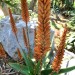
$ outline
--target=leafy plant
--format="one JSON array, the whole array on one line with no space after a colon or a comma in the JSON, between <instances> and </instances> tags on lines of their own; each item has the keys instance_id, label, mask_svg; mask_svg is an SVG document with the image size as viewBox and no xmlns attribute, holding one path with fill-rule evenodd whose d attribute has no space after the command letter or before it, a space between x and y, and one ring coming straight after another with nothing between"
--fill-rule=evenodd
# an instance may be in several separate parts
<instances>
[{"instance_id":1,"label":"leafy plant","mask_svg":"<svg viewBox=\"0 0 75 75\"><path fill-rule=\"evenodd\" d=\"M4 6L4 2L5 3L10 6L12 7L16 7L17 4L16 3L12 3L12 0L0 0L0 4L3 6Z\"/></svg>"},{"instance_id":2,"label":"leafy plant","mask_svg":"<svg viewBox=\"0 0 75 75\"><path fill-rule=\"evenodd\" d=\"M75 30L75 17L72 17L68 23L68 25L69 29L74 30Z\"/></svg>"},{"instance_id":3,"label":"leafy plant","mask_svg":"<svg viewBox=\"0 0 75 75\"><path fill-rule=\"evenodd\" d=\"M66 41L66 49L74 53L75 53L75 33L71 32L69 35L69 36Z\"/></svg>"},{"instance_id":4,"label":"leafy plant","mask_svg":"<svg viewBox=\"0 0 75 75\"><path fill-rule=\"evenodd\" d=\"M22 17L23 20L26 24L26 31L23 27L23 32L24 42L26 47L28 51L28 54L26 53L24 49L22 49L21 45L19 43L17 36L17 28L14 21L12 14L10 9L9 8L10 19L11 27L13 32L20 47L20 51L18 48L18 51L19 59L24 62L22 63L14 63L10 62L9 65L14 69L22 74L27 75L50 75L48 74L53 75L58 75L62 73L65 73L71 71L75 69L75 66L69 68L61 69L60 70L61 66L61 63L63 58L64 52L65 43L67 31L67 27L65 25L65 28L63 30L62 37L61 35L60 43L58 47L58 50L54 59L53 58L52 66L50 63L51 54L50 53L53 49L54 51L53 38L52 40L53 36L50 41L50 37L52 36L50 30L50 5L51 1L49 0L38 0L38 25L35 30L34 45L34 54L33 54L30 46L29 37L29 33L28 24L27 26L29 19L29 14L27 5L27 1L25 0L21 0Z\"/></svg>"},{"instance_id":5,"label":"leafy plant","mask_svg":"<svg viewBox=\"0 0 75 75\"><path fill-rule=\"evenodd\" d=\"M0 0L0 5L3 7L1 8L6 7L8 6L12 9L13 13L18 14L20 14L21 10L19 4L20 6L20 1L18 0Z\"/></svg>"},{"instance_id":6,"label":"leafy plant","mask_svg":"<svg viewBox=\"0 0 75 75\"><path fill-rule=\"evenodd\" d=\"M74 0L69 1L71 0L52 0L52 5L55 11L60 11L65 10L70 11L68 10L73 10L74 6Z\"/></svg>"}]
</instances>

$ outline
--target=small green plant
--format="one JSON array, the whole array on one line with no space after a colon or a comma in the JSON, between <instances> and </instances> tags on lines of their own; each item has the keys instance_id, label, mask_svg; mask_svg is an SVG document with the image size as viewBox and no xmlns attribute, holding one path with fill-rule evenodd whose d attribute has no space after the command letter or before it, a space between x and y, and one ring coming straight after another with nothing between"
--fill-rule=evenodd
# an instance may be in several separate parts
<instances>
[{"instance_id":1,"label":"small green plant","mask_svg":"<svg viewBox=\"0 0 75 75\"><path fill-rule=\"evenodd\" d=\"M68 26L71 30L75 30L75 17L72 17L69 22L68 25Z\"/></svg>"},{"instance_id":2,"label":"small green plant","mask_svg":"<svg viewBox=\"0 0 75 75\"><path fill-rule=\"evenodd\" d=\"M21 10L20 9L20 5L19 7L20 1L18 0L0 0L0 5L3 7L1 8L6 7L8 6L12 9L13 13L18 14L20 14Z\"/></svg>"},{"instance_id":3,"label":"small green plant","mask_svg":"<svg viewBox=\"0 0 75 75\"><path fill-rule=\"evenodd\" d=\"M52 3L53 7L56 11L59 10L64 10L64 9L68 10L72 10L74 7L74 0L69 1L71 0L52 0Z\"/></svg>"},{"instance_id":4,"label":"small green plant","mask_svg":"<svg viewBox=\"0 0 75 75\"><path fill-rule=\"evenodd\" d=\"M70 32L69 36L66 41L66 49L74 53L75 53L75 33L71 32Z\"/></svg>"},{"instance_id":5,"label":"small green plant","mask_svg":"<svg viewBox=\"0 0 75 75\"><path fill-rule=\"evenodd\" d=\"M0 16L0 21L3 17L4 19L4 16Z\"/></svg>"},{"instance_id":6,"label":"small green plant","mask_svg":"<svg viewBox=\"0 0 75 75\"><path fill-rule=\"evenodd\" d=\"M12 7L16 7L17 3L12 3L12 0L0 0L0 3L3 7L5 3L6 4Z\"/></svg>"},{"instance_id":7,"label":"small green plant","mask_svg":"<svg viewBox=\"0 0 75 75\"><path fill-rule=\"evenodd\" d=\"M20 62L21 61L23 61L23 63L14 63L10 62L9 65L14 69L24 75L58 75L62 73L66 73L75 69L75 66L63 69L61 69L61 63L63 58L64 52L65 43L67 31L67 27L65 25L65 27L62 34L60 41L60 43L58 47L58 50L55 57L52 62L51 64L50 61L51 63L50 59L52 56L52 54L50 53L53 49L54 51L53 37L50 41L50 36L52 36L50 30L50 5L51 1L49 0L38 0L38 25L34 31L35 31L34 36L35 36L34 39L34 55L33 53L30 46L29 39L29 35L28 24L27 26L29 19L29 14L27 5L27 1L25 0L21 0L22 18L23 20L26 24L26 31L23 27L23 32L24 42L26 47L28 51L28 53L26 53L24 49L22 49L21 45L19 43L17 36L17 28L14 21L12 14L10 9L9 8L10 21L12 30L14 34L19 45L21 50L18 49L18 54Z\"/></svg>"}]
</instances>

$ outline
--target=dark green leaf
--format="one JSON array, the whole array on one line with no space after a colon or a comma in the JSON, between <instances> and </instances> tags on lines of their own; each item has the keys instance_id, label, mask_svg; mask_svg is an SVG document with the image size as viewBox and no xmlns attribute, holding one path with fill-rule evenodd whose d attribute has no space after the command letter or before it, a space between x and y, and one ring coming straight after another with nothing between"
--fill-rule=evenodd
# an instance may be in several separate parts
<instances>
[{"instance_id":1,"label":"dark green leaf","mask_svg":"<svg viewBox=\"0 0 75 75\"><path fill-rule=\"evenodd\" d=\"M59 69L61 70L57 73L55 72L51 75L58 75L62 73L66 73L71 71L75 69L75 66L67 68L63 69ZM48 74L52 73L53 70L51 69L47 69L49 70L44 70L40 73L43 75L50 75Z\"/></svg>"},{"instance_id":2,"label":"dark green leaf","mask_svg":"<svg viewBox=\"0 0 75 75\"><path fill-rule=\"evenodd\" d=\"M21 53L24 59L27 66L28 66L28 59L27 55L24 50L21 50Z\"/></svg>"},{"instance_id":3,"label":"dark green leaf","mask_svg":"<svg viewBox=\"0 0 75 75\"><path fill-rule=\"evenodd\" d=\"M29 72L28 68L27 67L27 66L22 65L18 63L9 63L10 66L17 71L20 72L25 75L30 75Z\"/></svg>"},{"instance_id":4,"label":"dark green leaf","mask_svg":"<svg viewBox=\"0 0 75 75\"><path fill-rule=\"evenodd\" d=\"M39 73L41 69L40 68L41 63L40 65L40 61L39 60L35 67L35 75L39 74Z\"/></svg>"},{"instance_id":5,"label":"dark green leaf","mask_svg":"<svg viewBox=\"0 0 75 75\"><path fill-rule=\"evenodd\" d=\"M49 70L43 70L41 73L41 75L50 75L48 74L52 73L53 70L51 69L47 69Z\"/></svg>"},{"instance_id":6,"label":"dark green leaf","mask_svg":"<svg viewBox=\"0 0 75 75\"><path fill-rule=\"evenodd\" d=\"M54 28L59 29L53 20L52 22L51 20L51 24L52 24Z\"/></svg>"},{"instance_id":7,"label":"dark green leaf","mask_svg":"<svg viewBox=\"0 0 75 75\"><path fill-rule=\"evenodd\" d=\"M33 75L34 71L34 65L32 64L34 64L32 60L31 60L25 52L24 50L21 50L21 53L23 57L28 68L31 74Z\"/></svg>"},{"instance_id":8,"label":"dark green leaf","mask_svg":"<svg viewBox=\"0 0 75 75\"><path fill-rule=\"evenodd\" d=\"M75 70L75 66L67 68L64 69L62 69L59 71L59 75L61 73L65 73L69 72L73 70Z\"/></svg>"}]
</instances>

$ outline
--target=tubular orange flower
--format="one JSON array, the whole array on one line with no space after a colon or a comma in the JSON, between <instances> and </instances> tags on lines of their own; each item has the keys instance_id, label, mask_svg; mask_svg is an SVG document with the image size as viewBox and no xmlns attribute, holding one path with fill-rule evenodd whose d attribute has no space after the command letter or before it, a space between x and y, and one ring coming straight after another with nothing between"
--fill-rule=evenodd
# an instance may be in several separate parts
<instances>
[{"instance_id":1,"label":"tubular orange flower","mask_svg":"<svg viewBox=\"0 0 75 75\"><path fill-rule=\"evenodd\" d=\"M6 54L2 44L0 42L0 57L2 58L6 58Z\"/></svg>"},{"instance_id":2,"label":"tubular orange flower","mask_svg":"<svg viewBox=\"0 0 75 75\"><path fill-rule=\"evenodd\" d=\"M29 37L28 28L27 24L29 20L29 14L28 10L27 1L25 0L21 0L21 5L22 13L21 11L23 21L26 23L26 32L28 40L28 53L30 56L30 50Z\"/></svg>"},{"instance_id":3,"label":"tubular orange flower","mask_svg":"<svg viewBox=\"0 0 75 75\"><path fill-rule=\"evenodd\" d=\"M61 38L60 40L60 44L59 44L57 53L52 63L52 69L56 72L58 72L61 67L61 64L64 54L65 43L67 31L67 27L65 27Z\"/></svg>"},{"instance_id":4,"label":"tubular orange flower","mask_svg":"<svg viewBox=\"0 0 75 75\"><path fill-rule=\"evenodd\" d=\"M22 56L20 52L19 48L17 48L17 51L19 59L22 60Z\"/></svg>"},{"instance_id":5,"label":"tubular orange flower","mask_svg":"<svg viewBox=\"0 0 75 75\"><path fill-rule=\"evenodd\" d=\"M9 9L10 21L12 30L16 36L17 33L17 26L16 28L15 22L12 15L10 8Z\"/></svg>"},{"instance_id":6,"label":"tubular orange flower","mask_svg":"<svg viewBox=\"0 0 75 75\"><path fill-rule=\"evenodd\" d=\"M34 30L34 44L36 47L36 42L35 44L36 40L36 27Z\"/></svg>"},{"instance_id":7,"label":"tubular orange flower","mask_svg":"<svg viewBox=\"0 0 75 75\"><path fill-rule=\"evenodd\" d=\"M34 48L34 56L37 61L41 59L46 53L46 52L50 50L50 0L38 0L38 26L36 32L36 41L35 42L36 46Z\"/></svg>"},{"instance_id":8,"label":"tubular orange flower","mask_svg":"<svg viewBox=\"0 0 75 75\"><path fill-rule=\"evenodd\" d=\"M21 0L21 7L22 11L21 15L22 13L22 19L25 20L23 21L27 23L29 20L29 14L28 10L27 1L25 0Z\"/></svg>"},{"instance_id":9,"label":"tubular orange flower","mask_svg":"<svg viewBox=\"0 0 75 75\"><path fill-rule=\"evenodd\" d=\"M28 40L24 27L23 30L22 28L23 32L24 43L27 48L29 48L28 45L29 47Z\"/></svg>"}]
</instances>

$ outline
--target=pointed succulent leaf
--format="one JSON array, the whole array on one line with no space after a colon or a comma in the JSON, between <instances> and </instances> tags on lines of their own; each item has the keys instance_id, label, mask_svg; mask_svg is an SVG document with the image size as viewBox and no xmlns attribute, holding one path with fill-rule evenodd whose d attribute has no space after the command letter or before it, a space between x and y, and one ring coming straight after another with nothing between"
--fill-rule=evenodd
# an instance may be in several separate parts
<instances>
[{"instance_id":1,"label":"pointed succulent leaf","mask_svg":"<svg viewBox=\"0 0 75 75\"><path fill-rule=\"evenodd\" d=\"M39 60L35 67L35 75L39 74L40 70L40 66L41 62Z\"/></svg>"},{"instance_id":2,"label":"pointed succulent leaf","mask_svg":"<svg viewBox=\"0 0 75 75\"><path fill-rule=\"evenodd\" d=\"M68 68L62 69L60 69L59 74L64 73L71 72L69 71L75 70L75 66L73 66Z\"/></svg>"},{"instance_id":3,"label":"pointed succulent leaf","mask_svg":"<svg viewBox=\"0 0 75 75\"><path fill-rule=\"evenodd\" d=\"M51 74L53 70L51 69L47 69L49 70L45 70L41 71L41 75L47 75Z\"/></svg>"},{"instance_id":4,"label":"pointed succulent leaf","mask_svg":"<svg viewBox=\"0 0 75 75\"><path fill-rule=\"evenodd\" d=\"M52 73L52 75L58 75L64 73L71 72L69 71L75 70L75 66L72 66L72 67L61 69L60 70L57 74L57 72L51 73L54 71L51 69L41 71L41 74L44 75L48 75Z\"/></svg>"},{"instance_id":5,"label":"pointed succulent leaf","mask_svg":"<svg viewBox=\"0 0 75 75\"><path fill-rule=\"evenodd\" d=\"M33 67L34 67L33 63L34 64L33 62L28 56L24 50L21 50L21 53L25 61L27 67L32 74L33 74L34 70Z\"/></svg>"},{"instance_id":6,"label":"pointed succulent leaf","mask_svg":"<svg viewBox=\"0 0 75 75\"><path fill-rule=\"evenodd\" d=\"M27 66L19 64L20 63L9 63L10 66L17 71L25 75L30 75L29 72L29 71L27 67Z\"/></svg>"}]
</instances>

